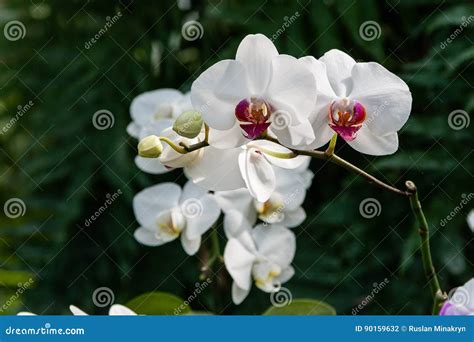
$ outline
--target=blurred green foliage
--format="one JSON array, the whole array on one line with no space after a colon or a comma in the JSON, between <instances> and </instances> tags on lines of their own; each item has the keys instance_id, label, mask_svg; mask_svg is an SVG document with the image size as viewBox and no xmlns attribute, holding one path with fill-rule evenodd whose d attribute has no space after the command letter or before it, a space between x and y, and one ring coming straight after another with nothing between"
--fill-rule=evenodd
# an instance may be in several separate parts
<instances>
[{"instance_id":1,"label":"blurred green foliage","mask_svg":"<svg viewBox=\"0 0 474 342\"><path fill-rule=\"evenodd\" d=\"M192 1L190 9L171 1L12 1L0 5L2 27L11 20L20 20L26 28L25 38L13 41L0 37L0 126L6 125L29 100L35 104L5 133L0 135L0 204L15 196L26 203L25 215L15 219L0 216L0 304L15 293L18 283L34 277L34 288L25 292L5 313L17 313L20 309L49 314L67 313L68 304L74 304L93 314L106 312L93 306L92 292L103 285L114 290L116 303L124 303L145 292L166 291L187 299L199 278L199 258L188 258L177 242L158 248L141 247L131 236L137 225L130 205L134 194L145 187L166 180L186 182L179 171L162 176L150 176L138 171L133 162L136 142L126 134L131 99L143 91L172 86L186 92L197 75L218 60L233 57L240 41L246 34L260 32L272 38L296 12L298 18L274 40L279 51L299 57L309 54L318 57L331 48L343 49L359 61L377 61L407 81L414 97L412 115L400 134L400 150L393 156L376 158L359 154L339 142L336 153L386 181L401 187L407 178L416 181L431 229L434 259L444 290L460 285L473 276L473 236L465 221L471 202L443 227L440 223L461 201L463 195L473 192L472 127L454 131L448 124L448 114L457 109L470 113L474 107L472 21L444 49L441 44L474 14L472 1L411 1L407 0L325 1ZM427 314L430 310L430 299L417 249L418 236L407 200L382 191L338 167L315 161L311 165L316 175L305 204L309 219L296 230L298 247L295 261L296 275L287 285L294 297L320 299L334 306L339 314L349 314L372 291L374 284L388 279L389 283L359 314ZM195 311L218 308L217 314L261 314L269 305L269 296L254 289L248 299L239 307L230 304L230 280L222 271L219 283L190 304ZM202 39L186 42L180 34L184 22L195 19L205 27ZM382 207L380 215L370 220L360 216L359 203L370 196L379 200ZM105 130L95 129L91 117L102 108L114 113L114 126ZM88 228L84 222L119 188L123 194ZM380 37L366 42L359 33L360 26L371 19L381 27ZM119 11L123 16L88 49L85 44Z\"/></svg>"}]
</instances>

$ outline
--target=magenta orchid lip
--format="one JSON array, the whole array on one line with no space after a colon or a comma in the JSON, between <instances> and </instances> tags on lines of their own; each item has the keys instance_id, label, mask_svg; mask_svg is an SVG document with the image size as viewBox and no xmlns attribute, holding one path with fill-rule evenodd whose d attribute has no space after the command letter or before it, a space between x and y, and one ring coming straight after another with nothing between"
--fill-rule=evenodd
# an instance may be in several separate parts
<instances>
[{"instance_id":1,"label":"magenta orchid lip","mask_svg":"<svg viewBox=\"0 0 474 342\"><path fill-rule=\"evenodd\" d=\"M273 107L267 102L259 98L253 97L249 99L242 99L237 105L235 109L235 115L237 119L245 137L252 140L259 137L267 130L271 123L269 120L273 111Z\"/></svg>"},{"instance_id":2,"label":"magenta orchid lip","mask_svg":"<svg viewBox=\"0 0 474 342\"><path fill-rule=\"evenodd\" d=\"M329 107L329 126L342 138L346 141L351 141L356 138L357 134L366 118L366 111L364 106L357 101L350 100L346 98L333 101Z\"/></svg>"}]
</instances>

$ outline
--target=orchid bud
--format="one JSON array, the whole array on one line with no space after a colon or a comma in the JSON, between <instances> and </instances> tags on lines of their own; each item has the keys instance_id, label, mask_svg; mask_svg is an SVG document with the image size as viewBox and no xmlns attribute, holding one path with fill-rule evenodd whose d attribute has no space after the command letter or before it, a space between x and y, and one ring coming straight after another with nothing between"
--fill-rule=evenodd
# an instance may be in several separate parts
<instances>
[{"instance_id":1,"label":"orchid bud","mask_svg":"<svg viewBox=\"0 0 474 342\"><path fill-rule=\"evenodd\" d=\"M163 150L163 146L161 142L159 137L155 135L150 135L140 140L139 144L138 145L138 153L141 157L150 158L158 158L161 154Z\"/></svg>"},{"instance_id":2,"label":"orchid bud","mask_svg":"<svg viewBox=\"0 0 474 342\"><path fill-rule=\"evenodd\" d=\"M173 130L181 136L191 139L197 137L200 133L202 129L203 124L203 120L201 114L197 111L191 110L185 112L178 116L173 126Z\"/></svg>"}]
</instances>

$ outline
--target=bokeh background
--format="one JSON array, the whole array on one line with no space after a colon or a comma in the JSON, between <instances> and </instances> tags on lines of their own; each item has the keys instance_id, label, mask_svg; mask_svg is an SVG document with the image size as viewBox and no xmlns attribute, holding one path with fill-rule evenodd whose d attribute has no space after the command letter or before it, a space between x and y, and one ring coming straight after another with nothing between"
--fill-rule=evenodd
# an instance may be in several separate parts
<instances>
[{"instance_id":1,"label":"bokeh background","mask_svg":"<svg viewBox=\"0 0 474 342\"><path fill-rule=\"evenodd\" d=\"M100 286L112 289L117 303L124 303L147 291L165 291L185 298L192 293L199 275L199 258L187 257L178 242L159 248L142 247L132 237L136 224L131 207L133 195L145 187L168 180L186 181L179 171L162 176L151 176L139 171L133 163L137 142L126 134L131 100L142 92L167 86L187 91L201 71L222 59L232 58L241 39L247 34L260 32L274 38L278 51L299 57L310 54L318 57L331 48L343 49L359 61L377 61L404 79L413 92L413 110L409 120L400 133L400 149L395 155L379 158L358 154L339 141L336 153L398 188L409 178L417 183L431 229L433 256L444 290L460 285L473 276L474 237L465 220L474 202L462 203L473 192L473 129L469 122L474 104L473 81L473 5L471 1L394 0L378 1L299 0L229 1L66 1L0 1L0 127L0 204L17 197L26 207L16 219L0 214L0 305L18 292L18 286L32 278L32 285L1 314L16 314L20 309L46 314L65 314L69 304L75 304L92 314L106 311L93 305L92 294ZM429 314L431 302L420 259L417 230L406 199L380 190L340 168L316 160L310 165L316 175L304 206L309 217L303 226L295 229L297 236L296 275L286 286L295 298L322 299L335 307L339 314L349 314L372 290L375 283L389 282L358 314ZM238 307L230 304L229 278L221 271L216 282L190 305L197 310L210 310L222 314L261 314L270 304L268 295L254 289L248 299ZM379 215L369 219L360 215L359 205L365 198L374 198L381 203ZM203 25L202 38L191 41L182 38L182 26L192 19ZM93 124L92 116L101 109L113 113L113 127L99 131ZM123 194L88 228L84 222L118 189ZM121 16L89 49L85 46L118 12ZM18 37L6 32L6 24L18 20L25 27ZM376 35L361 30L370 21ZM441 220L453 216L445 225Z\"/></svg>"}]
</instances>

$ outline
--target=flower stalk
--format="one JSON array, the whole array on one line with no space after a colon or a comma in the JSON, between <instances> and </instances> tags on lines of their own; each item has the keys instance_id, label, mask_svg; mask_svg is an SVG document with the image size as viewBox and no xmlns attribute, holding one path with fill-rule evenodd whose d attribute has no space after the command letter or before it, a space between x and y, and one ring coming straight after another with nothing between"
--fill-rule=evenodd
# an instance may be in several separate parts
<instances>
[{"instance_id":1,"label":"flower stalk","mask_svg":"<svg viewBox=\"0 0 474 342\"><path fill-rule=\"evenodd\" d=\"M409 197L411 208L414 215L417 219L420 239L420 248L422 256L422 260L425 273L431 292L433 299L433 305L432 314L437 315L438 314L442 304L447 298L441 289L435 268L433 264L431 253L429 235L429 226L421 206L418 196L416 185L411 181L407 181L406 184L407 189L410 194Z\"/></svg>"}]
</instances>

